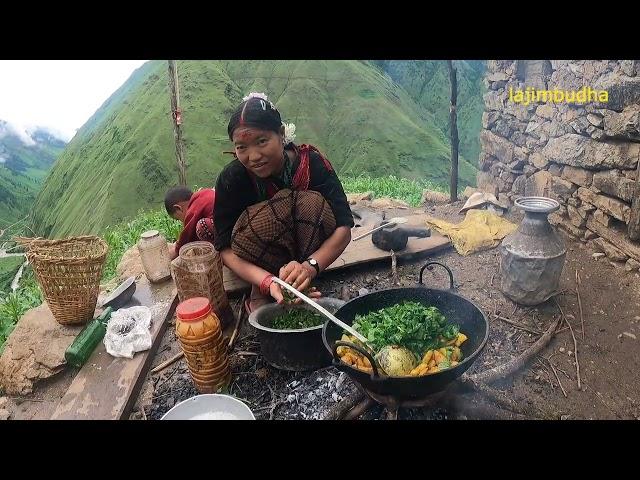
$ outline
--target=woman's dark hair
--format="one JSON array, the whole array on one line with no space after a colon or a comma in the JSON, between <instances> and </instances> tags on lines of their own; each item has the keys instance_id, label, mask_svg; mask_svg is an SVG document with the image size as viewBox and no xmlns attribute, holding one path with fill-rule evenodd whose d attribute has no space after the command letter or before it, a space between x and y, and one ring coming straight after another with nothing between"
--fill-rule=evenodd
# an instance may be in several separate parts
<instances>
[{"instance_id":1,"label":"woman's dark hair","mask_svg":"<svg viewBox=\"0 0 640 480\"><path fill-rule=\"evenodd\" d=\"M279 133L281 132L282 122L280 114L270 101L262 99L258 97L253 97L241 103L231 117L228 126L228 131L229 139L232 140L234 130L239 126L243 126L272 131Z\"/></svg>"}]
</instances>

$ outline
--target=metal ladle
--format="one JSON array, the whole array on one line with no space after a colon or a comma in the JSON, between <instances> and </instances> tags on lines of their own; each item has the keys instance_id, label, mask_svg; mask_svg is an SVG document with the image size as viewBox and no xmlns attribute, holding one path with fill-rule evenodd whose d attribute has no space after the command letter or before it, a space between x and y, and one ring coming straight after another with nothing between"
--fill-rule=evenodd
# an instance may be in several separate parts
<instances>
[{"instance_id":1,"label":"metal ladle","mask_svg":"<svg viewBox=\"0 0 640 480\"><path fill-rule=\"evenodd\" d=\"M272 280L298 297L321 313L360 341L373 351L374 350L365 337L354 329L337 318L324 308L302 293L284 281L279 278L274 276Z\"/></svg>"}]
</instances>

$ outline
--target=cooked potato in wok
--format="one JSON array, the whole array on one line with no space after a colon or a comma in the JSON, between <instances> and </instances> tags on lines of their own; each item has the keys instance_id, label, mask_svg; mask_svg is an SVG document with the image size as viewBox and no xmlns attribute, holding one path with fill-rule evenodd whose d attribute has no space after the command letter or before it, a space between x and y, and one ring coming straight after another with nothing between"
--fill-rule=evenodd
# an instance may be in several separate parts
<instances>
[{"instance_id":1,"label":"cooked potato in wok","mask_svg":"<svg viewBox=\"0 0 640 480\"><path fill-rule=\"evenodd\" d=\"M456 366L462 359L461 345L467 340L467 336L459 331L459 327L449 322L437 307L429 306L413 301L404 302L354 317L353 328L365 337L370 347L366 347L349 335L343 335L342 340L355 343L360 347L374 349L376 363L388 376L419 376L437 372ZM373 368L363 355L353 349L346 347L338 347L337 353L345 363L368 372Z\"/></svg>"},{"instance_id":2,"label":"cooked potato in wok","mask_svg":"<svg viewBox=\"0 0 640 480\"><path fill-rule=\"evenodd\" d=\"M384 373L390 376L421 376L439 372L457 366L463 358L460 346L467 340L467 336L462 333L458 333L457 337L451 341L446 342L446 346L436 349L426 350L418 363L413 353L407 349L396 345L391 345L384 347L376 354L374 358ZM369 373L373 372L370 361L363 355L355 350L348 347L341 346L336 349L340 359L347 364L359 370ZM341 340L357 344L360 344L354 337L344 334Z\"/></svg>"}]
</instances>

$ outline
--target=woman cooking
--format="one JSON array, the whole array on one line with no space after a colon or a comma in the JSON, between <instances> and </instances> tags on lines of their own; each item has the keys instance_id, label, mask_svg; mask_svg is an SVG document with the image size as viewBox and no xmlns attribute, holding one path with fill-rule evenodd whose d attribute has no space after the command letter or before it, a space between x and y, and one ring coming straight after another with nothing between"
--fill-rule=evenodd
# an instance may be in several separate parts
<instances>
[{"instance_id":1,"label":"woman cooking","mask_svg":"<svg viewBox=\"0 0 640 480\"><path fill-rule=\"evenodd\" d=\"M225 265L253 286L251 296L247 306L250 311L274 299L280 304L283 300L283 294L280 286L272 280L275 274L298 290L306 290L313 279L339 257L351 240L351 228L354 222L343 188L331 164L313 145L294 145L292 132L287 132L279 112L264 94L252 93L244 99L231 117L228 126L228 135L234 146L235 159L223 169L216 183L215 247L220 253ZM321 293L312 288L308 296L319 297Z\"/></svg>"}]
</instances>

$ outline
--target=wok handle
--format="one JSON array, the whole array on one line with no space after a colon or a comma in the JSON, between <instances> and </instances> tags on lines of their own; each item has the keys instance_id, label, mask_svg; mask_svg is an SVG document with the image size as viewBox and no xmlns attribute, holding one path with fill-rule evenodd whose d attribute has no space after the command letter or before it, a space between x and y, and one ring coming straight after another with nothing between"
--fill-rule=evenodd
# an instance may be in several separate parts
<instances>
[{"instance_id":1,"label":"wok handle","mask_svg":"<svg viewBox=\"0 0 640 480\"><path fill-rule=\"evenodd\" d=\"M376 363L372 356L364 349L359 346L349 342L339 340L334 343L333 352L334 362L338 362L342 360L340 360L337 354L337 348L341 346L347 347L355 350L366 357L370 362L372 366L375 377L380 377Z\"/></svg>"},{"instance_id":2,"label":"wok handle","mask_svg":"<svg viewBox=\"0 0 640 480\"><path fill-rule=\"evenodd\" d=\"M423 273L425 269L432 270L434 265L438 265L446 269L448 273L450 281L450 289L453 290L454 288L454 281L453 274L449 267L439 262L433 261L427 263L420 269L419 280L418 284L422 285L423 283L422 279Z\"/></svg>"}]
</instances>

